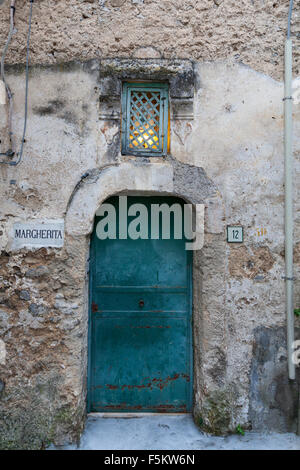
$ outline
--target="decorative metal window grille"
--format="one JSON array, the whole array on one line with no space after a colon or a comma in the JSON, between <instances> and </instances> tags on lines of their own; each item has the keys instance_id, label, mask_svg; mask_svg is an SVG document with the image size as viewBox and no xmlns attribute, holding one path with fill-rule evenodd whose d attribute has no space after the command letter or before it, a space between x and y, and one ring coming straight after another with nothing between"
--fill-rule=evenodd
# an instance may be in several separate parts
<instances>
[{"instance_id":1,"label":"decorative metal window grille","mask_svg":"<svg viewBox=\"0 0 300 470\"><path fill-rule=\"evenodd\" d=\"M123 88L122 111L122 153L143 156L159 156L167 153L168 141L168 84L146 83L124 83Z\"/></svg>"}]
</instances>

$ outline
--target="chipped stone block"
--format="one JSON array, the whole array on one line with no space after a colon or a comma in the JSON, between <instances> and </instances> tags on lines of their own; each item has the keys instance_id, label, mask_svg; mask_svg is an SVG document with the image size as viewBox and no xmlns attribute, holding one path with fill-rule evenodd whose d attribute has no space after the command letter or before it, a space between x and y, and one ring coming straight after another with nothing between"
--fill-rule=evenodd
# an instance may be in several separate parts
<instances>
[{"instance_id":1,"label":"chipped stone block","mask_svg":"<svg viewBox=\"0 0 300 470\"><path fill-rule=\"evenodd\" d=\"M78 304L71 304L67 303L64 299L57 299L54 305L54 308L58 310L62 313L66 315L71 315L75 313L75 312L78 308Z\"/></svg>"},{"instance_id":2,"label":"chipped stone block","mask_svg":"<svg viewBox=\"0 0 300 470\"><path fill-rule=\"evenodd\" d=\"M114 76L112 75L104 76L103 78L100 74L99 86L99 90L100 96L104 97L106 96L110 97L117 96L120 98L121 92L121 82L120 80L116 80Z\"/></svg>"},{"instance_id":3,"label":"chipped stone block","mask_svg":"<svg viewBox=\"0 0 300 470\"><path fill-rule=\"evenodd\" d=\"M193 99L185 99L187 98L181 99L175 98L171 100L171 118L174 120L193 120L194 118L194 106Z\"/></svg>"},{"instance_id":4,"label":"chipped stone block","mask_svg":"<svg viewBox=\"0 0 300 470\"><path fill-rule=\"evenodd\" d=\"M48 310L46 306L42 305L34 304L30 304L29 308L29 312L35 317L36 316L42 316L46 314Z\"/></svg>"},{"instance_id":5,"label":"chipped stone block","mask_svg":"<svg viewBox=\"0 0 300 470\"><path fill-rule=\"evenodd\" d=\"M119 95L117 99L116 100L115 96L103 96L105 97L100 97L99 104L99 119L102 120L106 121L115 120L120 120L121 111L120 108L120 102L121 98Z\"/></svg>"},{"instance_id":6,"label":"chipped stone block","mask_svg":"<svg viewBox=\"0 0 300 470\"><path fill-rule=\"evenodd\" d=\"M30 292L26 290L21 290L19 294L19 298L22 300L26 300L26 301L30 300L31 296L30 297Z\"/></svg>"},{"instance_id":7,"label":"chipped stone block","mask_svg":"<svg viewBox=\"0 0 300 470\"><path fill-rule=\"evenodd\" d=\"M30 268L25 274L26 277L34 279L42 278L48 275L49 273L49 271L47 267L45 266L40 266L36 268Z\"/></svg>"}]
</instances>

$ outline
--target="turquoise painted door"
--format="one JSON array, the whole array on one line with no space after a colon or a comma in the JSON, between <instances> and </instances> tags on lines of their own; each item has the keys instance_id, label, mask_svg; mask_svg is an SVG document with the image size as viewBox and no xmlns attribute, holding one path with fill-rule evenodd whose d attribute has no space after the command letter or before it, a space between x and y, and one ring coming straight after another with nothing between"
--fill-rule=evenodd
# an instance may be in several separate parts
<instances>
[{"instance_id":1,"label":"turquoise painted door","mask_svg":"<svg viewBox=\"0 0 300 470\"><path fill-rule=\"evenodd\" d=\"M147 239L125 239L105 240L99 240L95 229L101 217L96 217L94 230L91 241L90 262L90 305L89 348L88 411L155 412L190 412L192 403L192 356L191 269L192 257L191 252L185 250L185 240L174 239L172 219L170 240L160 238L155 240ZM182 200L172 197L127 197L128 208L135 203L145 204L150 211L150 204L183 204ZM113 197L105 202L115 205L118 220L119 197ZM129 222L135 217L128 217Z\"/></svg>"}]
</instances>

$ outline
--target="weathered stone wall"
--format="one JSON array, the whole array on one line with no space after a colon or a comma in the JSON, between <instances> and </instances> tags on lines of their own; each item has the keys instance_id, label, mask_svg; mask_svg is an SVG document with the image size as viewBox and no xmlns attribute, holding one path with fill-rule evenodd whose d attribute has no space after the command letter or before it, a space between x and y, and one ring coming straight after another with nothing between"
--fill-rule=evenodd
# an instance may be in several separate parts
<instances>
[{"instance_id":1,"label":"weathered stone wall","mask_svg":"<svg viewBox=\"0 0 300 470\"><path fill-rule=\"evenodd\" d=\"M234 430L237 424L247 427L290 430L295 428L294 410L286 409L283 396L295 397L294 387L286 383L285 309L284 282L284 249L283 82L274 80L282 77L282 54L288 2L277 3L266 1L180 2L182 9L175 12L176 2L107 2L35 1L31 56L35 66L31 68L28 125L23 160L17 167L0 165L0 448L40 448L52 441L76 440L82 429L86 395L89 236L91 232L95 210L102 201L113 193L131 191L176 194L193 202L203 202L206 207L205 246L194 262L195 376L195 419L204 429L218 433ZM120 155L120 80L147 77L157 79L164 78L176 84L176 77L186 77L193 90L192 97L181 95L184 80L179 80L171 97L171 151L169 157L144 159ZM14 148L18 148L22 133L24 109L24 42L28 5L20 0L16 18L17 30L8 57L7 79L14 94L13 135ZM11 240L13 223L22 220L58 219L66 220L66 239L63 249L13 250ZM299 173L300 133L299 106L294 106L295 206L295 278L299 279L300 263ZM245 244L238 246L226 244L226 224L242 224L245 232ZM6 115L0 112L0 141L5 141ZM299 280L295 284L295 306L300 306ZM2 17L7 0L0 8L1 17L7 30L7 19ZM5 28L0 28L0 44L4 42ZM277 391L268 392L274 379ZM298 20L296 8L294 31ZM120 61L116 56L130 57ZM263 381L264 370L269 378Z\"/></svg>"},{"instance_id":2,"label":"weathered stone wall","mask_svg":"<svg viewBox=\"0 0 300 470\"><path fill-rule=\"evenodd\" d=\"M299 403L299 381L289 381L286 371L286 353L285 349L286 339L286 329L282 327L274 328L269 328L258 326L254 331L253 359L251 369L249 418L254 429L279 429L291 432L295 431L295 422L297 419ZM300 333L299 328L296 331L296 337L299 338Z\"/></svg>"},{"instance_id":3,"label":"weathered stone wall","mask_svg":"<svg viewBox=\"0 0 300 470\"><path fill-rule=\"evenodd\" d=\"M210 61L230 59L235 62L246 64L277 79L282 77L283 67L283 47L287 24L289 0L201 0L116 0L38 0L34 5L31 51L31 62L52 64L76 59L85 60L96 57L183 58L189 58L201 61ZM16 14L17 32L14 37L7 59L12 63L24 63L29 2L25 0L18 0ZM295 74L299 76L300 7L298 2L294 2L293 29L293 37L295 41ZM5 0L0 9L0 45L4 43L8 28L7 12L9 0Z\"/></svg>"},{"instance_id":4,"label":"weathered stone wall","mask_svg":"<svg viewBox=\"0 0 300 470\"><path fill-rule=\"evenodd\" d=\"M83 427L85 410L84 395L85 379L82 363L86 362L86 340L87 320L84 316L86 263L82 244L79 240L61 251L41 249L33 253L23 250L14 255L2 252L0 259L1 282L0 295L0 321L1 337L5 347L6 359L0 366L1 427L0 438L0 448L10 449L17 448L44 448L54 440L73 441L77 439Z\"/></svg>"}]
</instances>

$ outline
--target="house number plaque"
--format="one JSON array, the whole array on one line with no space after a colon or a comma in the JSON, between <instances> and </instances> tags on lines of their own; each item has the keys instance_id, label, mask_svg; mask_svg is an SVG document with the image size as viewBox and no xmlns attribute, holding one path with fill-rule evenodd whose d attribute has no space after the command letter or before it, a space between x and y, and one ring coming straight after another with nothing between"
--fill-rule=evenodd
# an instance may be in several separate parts
<instances>
[{"instance_id":1,"label":"house number plaque","mask_svg":"<svg viewBox=\"0 0 300 470\"><path fill-rule=\"evenodd\" d=\"M227 226L227 242L230 243L242 243L243 241L243 227L241 226Z\"/></svg>"}]
</instances>

